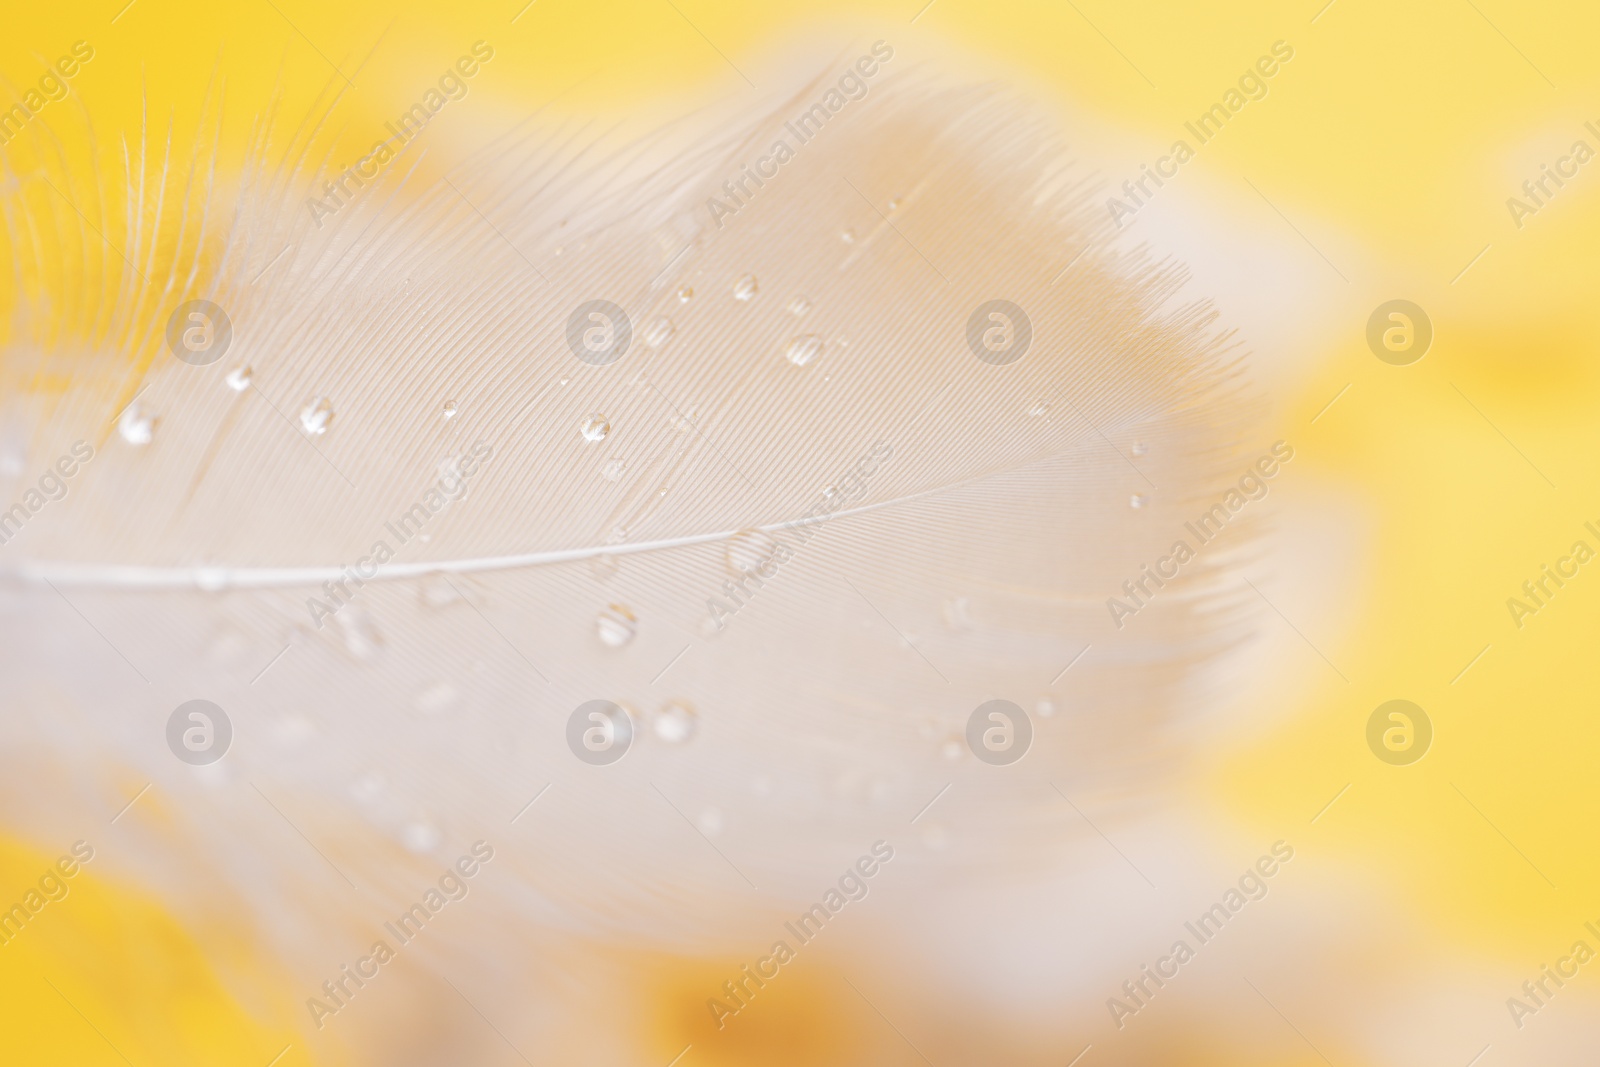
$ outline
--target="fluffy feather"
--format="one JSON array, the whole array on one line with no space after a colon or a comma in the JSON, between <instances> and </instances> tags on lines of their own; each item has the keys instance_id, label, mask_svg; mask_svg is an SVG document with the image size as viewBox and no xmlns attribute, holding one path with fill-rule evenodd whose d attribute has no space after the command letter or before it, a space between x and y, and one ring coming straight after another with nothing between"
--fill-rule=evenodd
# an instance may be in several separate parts
<instances>
[{"instance_id":1,"label":"fluffy feather","mask_svg":"<svg viewBox=\"0 0 1600 1067\"><path fill-rule=\"evenodd\" d=\"M469 965L525 985L556 981L556 968L520 967L498 950L509 941L553 951L563 937L694 956L759 948L875 839L897 847L896 877L934 897L1003 874L1036 882L1070 873L1095 833L1072 803L1115 821L1137 817L1182 756L1175 730L1203 663L1237 632L1203 558L1119 630L1106 607L1235 476L1248 415L1230 342L1205 303L1181 303L1183 272L1117 240L1049 122L996 87L956 85L889 65L803 145L785 125L839 82L836 70L755 115L700 114L644 140L621 140L537 118L423 187L406 152L320 226L305 205L313 122L268 166L267 125L227 210L207 171L129 152L126 182L85 188L48 154L11 175L4 216L17 280L4 362L15 496L74 439L92 443L95 459L0 552L4 574L5 814L31 833L124 836L109 862L207 923L247 921L247 938L271 946L308 997L478 838L497 848L448 941L407 950L447 977ZM167 752L164 725L176 704L199 696L224 706L237 733L224 761L197 772ZM1033 715L1033 751L1011 768L978 764L961 741L972 709L999 697ZM598 697L630 708L640 734L621 763L588 767L564 741L572 709ZM163 347L167 314L190 296L217 301L232 319L233 345L219 363L192 367ZM595 298L623 306L634 330L626 356L604 367L579 361L566 341L569 315ZM979 361L966 339L973 309L998 298L1025 308L1034 334L1025 357L1005 366ZM402 544L393 526L480 440L492 449L463 494ZM321 625L307 602L382 540L395 557ZM729 215L707 207L780 137L795 155ZM724 585L780 540L792 554L739 605ZM130 445L114 427L130 402L154 420L150 444ZM664 707L692 708L693 737L673 745ZM299 415L322 397L332 406L325 433L304 433ZM147 782L152 788L111 830L106 820ZM611 425L602 441L579 432L598 413ZM785 357L795 343L819 348L803 366ZM253 376L243 393L224 382L240 366Z\"/></svg>"}]
</instances>

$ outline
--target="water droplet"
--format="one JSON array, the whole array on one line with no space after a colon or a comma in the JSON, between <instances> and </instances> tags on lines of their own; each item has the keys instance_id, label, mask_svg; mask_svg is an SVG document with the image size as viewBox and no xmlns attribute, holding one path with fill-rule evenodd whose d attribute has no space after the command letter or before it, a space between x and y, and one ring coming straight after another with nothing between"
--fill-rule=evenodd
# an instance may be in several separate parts
<instances>
[{"instance_id":1,"label":"water droplet","mask_svg":"<svg viewBox=\"0 0 1600 1067\"><path fill-rule=\"evenodd\" d=\"M889 199L887 206L890 213L898 209L902 202L899 197Z\"/></svg>"},{"instance_id":2,"label":"water droplet","mask_svg":"<svg viewBox=\"0 0 1600 1067\"><path fill-rule=\"evenodd\" d=\"M370 659L382 649L382 638L366 613L357 608L348 607L336 615L348 651L358 659Z\"/></svg>"},{"instance_id":3,"label":"water droplet","mask_svg":"<svg viewBox=\"0 0 1600 1067\"><path fill-rule=\"evenodd\" d=\"M964 740L956 737L949 737L940 745L940 754L948 762L958 761L966 751Z\"/></svg>"},{"instance_id":4,"label":"water droplet","mask_svg":"<svg viewBox=\"0 0 1600 1067\"><path fill-rule=\"evenodd\" d=\"M299 414L300 425L305 432L313 436L324 434L330 425L333 415L331 403L326 397L318 396L306 405Z\"/></svg>"},{"instance_id":5,"label":"water droplet","mask_svg":"<svg viewBox=\"0 0 1600 1067\"><path fill-rule=\"evenodd\" d=\"M433 574L424 577L419 586L418 596L424 606L431 609L440 609L462 599L454 585L442 574Z\"/></svg>"},{"instance_id":6,"label":"water droplet","mask_svg":"<svg viewBox=\"0 0 1600 1067\"><path fill-rule=\"evenodd\" d=\"M729 571L738 578L755 571L759 576L763 567L769 572L781 546L775 537L761 530L750 529L741 532L729 539L725 551L725 562Z\"/></svg>"},{"instance_id":7,"label":"water droplet","mask_svg":"<svg viewBox=\"0 0 1600 1067\"><path fill-rule=\"evenodd\" d=\"M585 440L592 442L604 440L611 430L610 424L603 415L596 414L588 417L581 426L581 433Z\"/></svg>"},{"instance_id":8,"label":"water droplet","mask_svg":"<svg viewBox=\"0 0 1600 1067\"><path fill-rule=\"evenodd\" d=\"M601 471L602 477L609 481L615 482L621 478L626 468L625 461L619 458L613 458L605 463Z\"/></svg>"},{"instance_id":9,"label":"water droplet","mask_svg":"<svg viewBox=\"0 0 1600 1067\"><path fill-rule=\"evenodd\" d=\"M565 386L570 382L570 377L564 376L559 379L558 384L560 386Z\"/></svg>"},{"instance_id":10,"label":"water droplet","mask_svg":"<svg viewBox=\"0 0 1600 1067\"><path fill-rule=\"evenodd\" d=\"M1048 718L1053 716L1057 710L1057 706L1054 700L1049 697L1042 697L1036 702L1035 711L1042 718Z\"/></svg>"},{"instance_id":11,"label":"water droplet","mask_svg":"<svg viewBox=\"0 0 1600 1067\"><path fill-rule=\"evenodd\" d=\"M840 237L841 241L846 244L853 244L856 239L856 235L852 229L846 229L841 232Z\"/></svg>"},{"instance_id":12,"label":"water droplet","mask_svg":"<svg viewBox=\"0 0 1600 1067\"><path fill-rule=\"evenodd\" d=\"M1049 409L1048 403L1040 399L1029 409L1028 413L1030 416L1037 417L1046 413Z\"/></svg>"},{"instance_id":13,"label":"water droplet","mask_svg":"<svg viewBox=\"0 0 1600 1067\"><path fill-rule=\"evenodd\" d=\"M425 820L417 820L408 824L403 831L403 840L406 848L415 853L427 853L436 848L441 839L441 834L437 827Z\"/></svg>"},{"instance_id":14,"label":"water droplet","mask_svg":"<svg viewBox=\"0 0 1600 1067\"><path fill-rule=\"evenodd\" d=\"M1143 508L1149 499L1143 494L1136 493L1131 495L1130 500L1130 507L1136 509Z\"/></svg>"},{"instance_id":15,"label":"water droplet","mask_svg":"<svg viewBox=\"0 0 1600 1067\"><path fill-rule=\"evenodd\" d=\"M349 792L354 799L363 804L373 804L377 802L386 790L386 780L382 773L377 771L371 771L351 783L349 787Z\"/></svg>"},{"instance_id":16,"label":"water droplet","mask_svg":"<svg viewBox=\"0 0 1600 1067\"><path fill-rule=\"evenodd\" d=\"M682 744L690 740L697 731L697 714L690 705L682 701L669 701L653 716L652 727L654 735L660 740L669 744Z\"/></svg>"},{"instance_id":17,"label":"water droplet","mask_svg":"<svg viewBox=\"0 0 1600 1067\"><path fill-rule=\"evenodd\" d=\"M458 409L456 402L452 400L445 402L442 409L442 415L447 420L452 419L456 416Z\"/></svg>"},{"instance_id":18,"label":"water droplet","mask_svg":"<svg viewBox=\"0 0 1600 1067\"><path fill-rule=\"evenodd\" d=\"M145 413L139 405L133 404L123 411L118 420L118 430L121 437L129 444L140 446L150 443L153 437L154 418Z\"/></svg>"},{"instance_id":19,"label":"water droplet","mask_svg":"<svg viewBox=\"0 0 1600 1067\"><path fill-rule=\"evenodd\" d=\"M680 303L686 303L694 296L694 290L689 286L685 285L676 292Z\"/></svg>"},{"instance_id":20,"label":"water droplet","mask_svg":"<svg viewBox=\"0 0 1600 1067\"><path fill-rule=\"evenodd\" d=\"M1142 456L1148 453L1148 445L1143 442L1134 442L1131 448L1132 455L1137 456Z\"/></svg>"},{"instance_id":21,"label":"water droplet","mask_svg":"<svg viewBox=\"0 0 1600 1067\"><path fill-rule=\"evenodd\" d=\"M712 807L708 807L701 812L697 820L697 825L701 832L708 838L717 836L723 828L723 817L719 809Z\"/></svg>"},{"instance_id":22,"label":"water droplet","mask_svg":"<svg viewBox=\"0 0 1600 1067\"><path fill-rule=\"evenodd\" d=\"M253 372L250 367L241 365L230 371L225 379L226 384L233 390L237 392L243 392L251 386L253 379Z\"/></svg>"},{"instance_id":23,"label":"water droplet","mask_svg":"<svg viewBox=\"0 0 1600 1067\"><path fill-rule=\"evenodd\" d=\"M803 296L796 296L789 304L788 309L791 313L797 316L803 316L811 310L812 304L810 300Z\"/></svg>"},{"instance_id":24,"label":"water droplet","mask_svg":"<svg viewBox=\"0 0 1600 1067\"><path fill-rule=\"evenodd\" d=\"M445 681L438 681L427 686L418 693L413 703L416 710L425 715L434 715L442 713L456 702L459 694L451 684Z\"/></svg>"},{"instance_id":25,"label":"water droplet","mask_svg":"<svg viewBox=\"0 0 1600 1067\"><path fill-rule=\"evenodd\" d=\"M803 367L813 360L822 350L823 344L821 337L814 334L799 335L792 339L785 354L787 359L794 365Z\"/></svg>"},{"instance_id":26,"label":"water droplet","mask_svg":"<svg viewBox=\"0 0 1600 1067\"><path fill-rule=\"evenodd\" d=\"M652 348L658 348L665 344L674 334L675 328L671 320L663 316L658 316L647 325L644 334L644 339L647 345Z\"/></svg>"},{"instance_id":27,"label":"water droplet","mask_svg":"<svg viewBox=\"0 0 1600 1067\"><path fill-rule=\"evenodd\" d=\"M758 292L757 280L754 275L745 275L734 284L733 295L735 299L744 302L751 300Z\"/></svg>"},{"instance_id":28,"label":"water droplet","mask_svg":"<svg viewBox=\"0 0 1600 1067\"><path fill-rule=\"evenodd\" d=\"M596 621L597 633L602 643L609 647L618 648L628 644L635 636L637 625L636 617L626 608L613 603L598 615Z\"/></svg>"}]
</instances>

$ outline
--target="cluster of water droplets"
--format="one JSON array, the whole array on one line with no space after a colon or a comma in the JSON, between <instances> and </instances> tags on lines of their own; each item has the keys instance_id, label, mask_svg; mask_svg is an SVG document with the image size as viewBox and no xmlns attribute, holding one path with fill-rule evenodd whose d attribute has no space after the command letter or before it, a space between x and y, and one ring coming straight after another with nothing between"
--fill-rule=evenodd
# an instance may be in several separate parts
<instances>
[{"instance_id":1,"label":"cluster of water droplets","mask_svg":"<svg viewBox=\"0 0 1600 1067\"><path fill-rule=\"evenodd\" d=\"M822 353L825 344L823 338L816 334L807 333L793 336L785 346L783 352L785 358L795 366L806 366ZM652 348L659 348L671 338L675 330L673 323L663 315L651 321L644 332L644 341ZM738 278L732 286L731 295L737 302L748 303L756 299L760 293L760 283L755 275L747 274ZM813 306L809 298L803 295L795 295L787 306L787 310L797 318L808 314ZM677 290L678 302L687 303L695 295L692 287L685 285Z\"/></svg>"}]
</instances>

